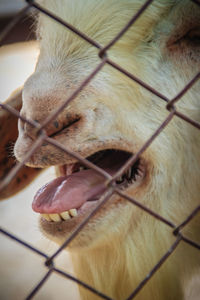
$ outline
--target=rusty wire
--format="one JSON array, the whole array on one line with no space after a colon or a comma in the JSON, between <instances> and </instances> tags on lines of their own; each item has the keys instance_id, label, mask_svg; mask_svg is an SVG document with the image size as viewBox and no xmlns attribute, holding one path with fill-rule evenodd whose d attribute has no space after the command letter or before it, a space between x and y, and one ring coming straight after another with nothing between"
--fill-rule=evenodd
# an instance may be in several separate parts
<instances>
[{"instance_id":1,"label":"rusty wire","mask_svg":"<svg viewBox=\"0 0 200 300\"><path fill-rule=\"evenodd\" d=\"M175 242L171 246L152 269L140 283L126 300L134 299L135 297L147 282L151 279L154 274L176 249L180 242L186 243L200 250L200 245L194 241L184 236L182 229L200 212L200 205L192 211L182 223L178 225L158 214L131 197L121 190L115 184L115 180L119 177L132 165L137 161L140 156L158 136L171 121L174 117L178 117L200 130L200 123L190 118L177 110L175 105L200 78L200 72L197 73L173 99L169 99L164 95L135 76L108 58L107 52L124 34L138 19L142 14L151 4L154 0L147 0L133 17L129 21L126 25L108 44L103 47L84 33L35 2L34 0L25 0L28 4L23 10L19 12L0 34L0 44L13 28L27 12L32 7L63 25L68 30L69 30L99 50L98 54L101 61L93 70L90 75L85 78L79 86L64 102L61 106L45 119L44 124L39 124L22 116L18 111L6 104L0 104L1 108L8 111L21 120L35 128L38 136L32 147L21 162L15 166L0 184L0 191L8 185L18 172L24 165L30 156L40 147L43 142L47 142L55 147L59 148L64 153L68 154L84 165L92 169L105 178L107 187L100 199L97 206L93 210L79 225L70 236L56 252L50 257L45 253L41 251L34 246L27 243L6 230L7 229L0 228L1 233L14 240L30 250L45 258L45 264L48 270L45 275L33 289L26 299L31 299L45 283L53 272L57 273L73 281L94 293L103 299L112 300L111 298L92 287L82 281L59 269L54 266L54 260L61 251L68 246L71 242L84 227L88 222L109 199L113 194L117 194L167 226L170 227L175 238ZM157 129L136 154L131 156L128 160L118 171L114 176L111 176L105 171L80 155L71 151L56 141L51 137L47 136L45 129L48 124L59 115L59 114L89 83L100 71L106 64L119 71L156 96L160 99L166 102L166 110L170 111L166 118ZM199 0L190 0L199 6L200 6Z\"/></svg>"}]
</instances>

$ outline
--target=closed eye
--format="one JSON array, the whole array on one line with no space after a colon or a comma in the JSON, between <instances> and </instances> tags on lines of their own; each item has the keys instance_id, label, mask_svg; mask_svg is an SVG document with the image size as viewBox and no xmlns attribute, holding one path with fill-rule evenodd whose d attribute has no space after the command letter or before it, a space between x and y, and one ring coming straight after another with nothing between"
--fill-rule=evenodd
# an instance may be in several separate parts
<instances>
[{"instance_id":1,"label":"closed eye","mask_svg":"<svg viewBox=\"0 0 200 300\"><path fill-rule=\"evenodd\" d=\"M197 45L195 46L200 46L200 28L197 28L193 29L189 31L182 37L175 42L175 43L186 42L194 46Z\"/></svg>"},{"instance_id":2,"label":"closed eye","mask_svg":"<svg viewBox=\"0 0 200 300\"><path fill-rule=\"evenodd\" d=\"M196 62L200 62L200 27L196 27L189 30L185 33L181 35L178 34L173 36L167 43L167 48L172 56L173 58L173 56L178 60L182 60L186 61L187 60L188 62L192 60Z\"/></svg>"}]
</instances>

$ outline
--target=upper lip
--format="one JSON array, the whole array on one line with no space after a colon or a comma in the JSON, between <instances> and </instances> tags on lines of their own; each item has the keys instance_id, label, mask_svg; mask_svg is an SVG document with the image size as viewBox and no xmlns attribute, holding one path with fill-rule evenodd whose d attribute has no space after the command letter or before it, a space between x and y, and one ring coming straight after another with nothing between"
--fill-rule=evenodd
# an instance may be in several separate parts
<instances>
[{"instance_id":1,"label":"upper lip","mask_svg":"<svg viewBox=\"0 0 200 300\"><path fill-rule=\"evenodd\" d=\"M131 143L122 136L120 132L116 132L115 136L110 137L110 134L102 136L96 136L95 132L87 131L87 125L85 131L84 120L84 116L75 115L67 125L56 131L49 135L42 145L36 150L26 163L26 165L33 167L37 167L41 168L48 167L54 165L62 165L76 162L80 160L84 165L84 159L93 154L101 150L110 149L115 149L130 152L133 148L133 144ZM15 155L20 162L24 156L30 148L32 148L33 141L26 132L21 132L17 141L15 148ZM79 129L80 123L81 120L83 120L83 126ZM71 133L70 129L73 130ZM61 147L60 149L59 144Z\"/></svg>"}]
</instances>

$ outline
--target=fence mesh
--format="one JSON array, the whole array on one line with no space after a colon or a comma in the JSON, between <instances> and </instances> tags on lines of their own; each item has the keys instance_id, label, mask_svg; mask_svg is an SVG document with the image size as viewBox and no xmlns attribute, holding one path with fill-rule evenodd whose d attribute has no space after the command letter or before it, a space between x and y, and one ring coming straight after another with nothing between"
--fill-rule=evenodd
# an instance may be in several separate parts
<instances>
[{"instance_id":1,"label":"fence mesh","mask_svg":"<svg viewBox=\"0 0 200 300\"><path fill-rule=\"evenodd\" d=\"M75 90L67 100L55 111L47 117L43 124L39 124L22 116L18 111L6 104L1 103L0 108L9 112L26 123L34 127L36 131L37 137L30 150L25 156L22 161L15 165L5 178L0 182L0 191L6 187L16 175L33 153L45 142L56 147L77 160L87 167L104 176L106 182L107 188L93 211L84 219L70 236L56 252L50 258L48 255L22 240L5 229L1 228L0 232L30 250L43 257L47 268L47 272L40 282L33 289L29 295L27 295L27 299L31 299L45 283L52 273L57 273L77 283L103 299L112 299L97 290L93 287L65 272L55 267L54 260L62 250L67 248L70 243L84 227L88 222L108 200L113 194L117 194L167 226L171 228L171 233L176 237L175 241L153 268L140 283L126 300L134 299L139 292L176 249L180 243L186 243L200 251L200 244L188 238L183 234L182 229L200 212L200 205L193 210L182 223L177 226L171 221L156 213L127 194L114 184L116 179L120 177L131 166L136 162L141 155L151 144L171 121L175 117L180 118L200 130L200 123L179 111L175 105L200 78L200 72L198 72L176 96L170 99L132 74L109 58L107 52L126 32L138 19L148 7L152 4L153 0L147 0L121 31L104 47L76 28L32 0L27 0L27 6L15 16L0 34L0 43L2 45L5 38L28 11L33 8L53 19L75 34L81 39L83 39L94 47L98 49L98 53L100 62ZM54 139L47 135L45 129L61 112L65 108L69 105L100 71L106 64L122 73L150 92L157 96L161 100L166 102L166 108L169 112L167 117L160 125L150 138L145 142L138 152L131 156L121 168L117 172L113 177L102 169L77 153L72 152ZM197 5L197 9L200 9L200 2L196 0L190 0Z\"/></svg>"}]
</instances>

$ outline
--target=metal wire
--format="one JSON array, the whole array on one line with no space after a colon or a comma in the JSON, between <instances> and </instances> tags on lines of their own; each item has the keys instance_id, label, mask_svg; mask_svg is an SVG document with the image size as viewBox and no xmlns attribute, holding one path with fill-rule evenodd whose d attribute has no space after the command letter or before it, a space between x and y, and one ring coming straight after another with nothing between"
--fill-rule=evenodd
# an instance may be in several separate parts
<instances>
[{"instance_id":1,"label":"metal wire","mask_svg":"<svg viewBox=\"0 0 200 300\"><path fill-rule=\"evenodd\" d=\"M33 246L21 240L5 229L1 228L0 232L30 250L45 258L45 264L48 270L45 275L33 289L26 299L32 299L37 292L46 282L52 273L57 273L77 283L103 299L113 300L111 298L80 280L59 269L54 266L54 260L63 249L65 249L90 220L109 199L113 194L117 194L157 220L170 228L176 240L152 269L140 283L126 300L134 299L140 291L168 258L176 249L180 243L186 243L200 251L200 245L182 234L182 229L200 212L200 205L193 210L181 224L176 225L171 221L158 214L120 190L115 183L115 180L121 176L128 168L136 162L141 155L170 123L173 118L178 117L187 122L198 129L200 129L200 124L177 110L175 105L200 78L200 72L198 72L172 100L168 98L133 74L114 62L108 57L107 52L125 33L140 17L148 7L152 4L153 0L146 1L137 12L117 35L104 47L69 23L63 20L32 0L27 0L27 6L20 12L15 17L0 34L0 45L3 41L17 23L26 13L32 7L43 14L53 19L82 39L83 39L98 50L98 54L101 61L87 77L82 82L72 95L66 99L62 105L58 108L44 120L43 124L39 124L22 116L19 112L15 110L7 104L0 104L0 108L8 111L26 123L35 128L37 134L37 138L32 147L21 162L15 166L0 184L0 191L7 186L16 175L33 153L45 142L50 144L79 161L105 178L106 182L107 188L98 202L98 204L80 224L58 250L50 257ZM127 162L122 166L114 176L110 175L105 171L80 155L69 150L51 137L47 136L45 129L61 112L71 102L76 98L79 94L101 70L106 64L117 70L132 80L151 93L157 96L158 100L160 99L166 102L166 109L170 112L164 121L162 122L152 135L143 145L136 154L129 158ZM199 0L190 0L199 6L200 6Z\"/></svg>"}]
</instances>

